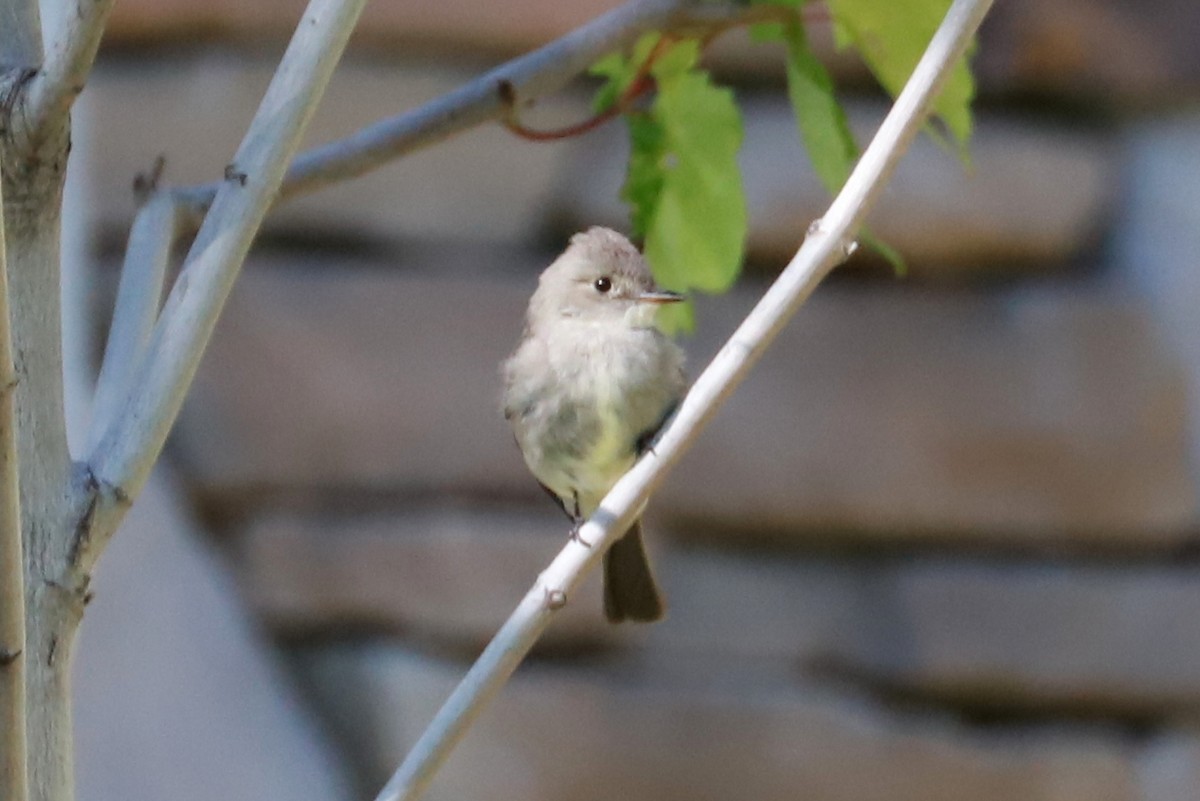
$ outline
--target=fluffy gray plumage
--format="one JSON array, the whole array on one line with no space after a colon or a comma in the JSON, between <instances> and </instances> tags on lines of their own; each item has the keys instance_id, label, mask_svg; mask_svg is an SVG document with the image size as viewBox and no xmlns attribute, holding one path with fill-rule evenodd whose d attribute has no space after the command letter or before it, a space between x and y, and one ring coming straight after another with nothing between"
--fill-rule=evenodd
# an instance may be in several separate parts
<instances>
[{"instance_id":1,"label":"fluffy gray plumage","mask_svg":"<svg viewBox=\"0 0 1200 801\"><path fill-rule=\"evenodd\" d=\"M504 364L504 409L530 471L577 522L591 514L614 483L629 468L686 390L682 351L653 325L657 305L680 298L657 289L643 256L622 234L598 226L573 237L566 251L544 271L528 308L524 335L512 356ZM652 620L663 616L662 604L642 548L638 524L605 555L605 610L611 620Z\"/></svg>"}]
</instances>

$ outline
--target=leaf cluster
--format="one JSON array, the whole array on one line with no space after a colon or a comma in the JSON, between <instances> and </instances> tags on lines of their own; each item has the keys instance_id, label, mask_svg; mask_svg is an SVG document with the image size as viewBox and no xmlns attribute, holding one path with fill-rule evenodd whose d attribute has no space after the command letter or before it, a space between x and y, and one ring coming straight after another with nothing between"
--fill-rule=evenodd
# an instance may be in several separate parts
<instances>
[{"instance_id":1,"label":"leaf cluster","mask_svg":"<svg viewBox=\"0 0 1200 801\"><path fill-rule=\"evenodd\" d=\"M656 89L652 103L624 110L631 151L621 197L629 206L633 234L644 239L644 250L659 283L672 290L720 293L730 288L740 271L747 229L747 208L737 156L744 136L741 115L731 89L716 85L700 62L703 43L699 38L670 38L654 32L643 36L628 53L612 53L592 66L592 73L604 79L594 99L596 113L604 112L629 95L636 82L652 78ZM860 152L829 73L810 47L802 16L804 0L756 0L758 4L779 7L778 20L753 26L751 36L756 42L783 42L787 55L787 88L801 140L821 182L832 195L844 184ZM909 77L951 0L827 0L837 47L854 49L889 93L896 95ZM964 156L971 128L970 106L974 84L965 63L959 63L935 103L934 111ZM681 312L665 323L666 328L691 327L691 309L675 307ZM899 267L899 256L867 233L866 241ZM808 222L797 220L798 231Z\"/></svg>"}]
</instances>

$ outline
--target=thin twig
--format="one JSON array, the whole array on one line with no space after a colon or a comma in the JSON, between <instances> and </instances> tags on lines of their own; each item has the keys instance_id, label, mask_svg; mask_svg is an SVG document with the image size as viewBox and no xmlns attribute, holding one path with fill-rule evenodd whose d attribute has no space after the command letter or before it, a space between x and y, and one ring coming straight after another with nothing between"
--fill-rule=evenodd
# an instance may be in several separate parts
<instances>
[{"instance_id":1,"label":"thin twig","mask_svg":"<svg viewBox=\"0 0 1200 801\"><path fill-rule=\"evenodd\" d=\"M507 63L449 93L408 112L379 121L347 137L307 151L297 157L280 190L281 201L362 175L384 164L503 115L509 103L524 104L559 90L606 54L632 44L642 33L653 30L685 36L695 32L706 33L720 27L777 18L779 7L735 2L717 3L694 0L634 0L595 19L550 44ZM219 183L175 189L177 200L193 214L211 202Z\"/></svg>"},{"instance_id":2,"label":"thin twig","mask_svg":"<svg viewBox=\"0 0 1200 801\"><path fill-rule=\"evenodd\" d=\"M513 101L501 118L503 124L512 134L529 141L541 142L554 141L581 136L599 127L626 112L634 100L649 90L653 83L644 76L639 76L618 101L602 111L578 122L552 129L534 129L521 122ZM500 89L502 97L511 97L511 87L507 84L501 84Z\"/></svg>"},{"instance_id":3,"label":"thin twig","mask_svg":"<svg viewBox=\"0 0 1200 801\"><path fill-rule=\"evenodd\" d=\"M158 192L140 208L132 226L124 260L114 311L96 388L87 445L89 451L97 447L107 428L117 415L119 404L131 386L134 372L144 354L159 313L167 267L177 231L178 209L167 195Z\"/></svg>"},{"instance_id":4,"label":"thin twig","mask_svg":"<svg viewBox=\"0 0 1200 801\"><path fill-rule=\"evenodd\" d=\"M651 70L654 64L665 52L674 39L668 35L662 35L645 58L627 87L609 107L580 122L550 130L534 130L520 122L515 92L509 83L501 83L499 87L501 98L505 106L500 119L508 130L518 136L531 141L553 141L582 135L597 128L606 122L628 111L636 100L654 86Z\"/></svg>"},{"instance_id":5,"label":"thin twig","mask_svg":"<svg viewBox=\"0 0 1200 801\"><path fill-rule=\"evenodd\" d=\"M5 230L3 210L3 190L0 186L0 798L24 801L27 797L27 761L25 659L26 639L25 625L24 568L16 443L15 373L10 332Z\"/></svg>"},{"instance_id":6,"label":"thin twig","mask_svg":"<svg viewBox=\"0 0 1200 801\"><path fill-rule=\"evenodd\" d=\"M30 84L26 111L34 133L64 122L76 98L83 89L95 58L109 14L114 4L114 0L72 0L67 3L51 7L57 10L56 18L44 20L49 29L44 65Z\"/></svg>"},{"instance_id":7,"label":"thin twig","mask_svg":"<svg viewBox=\"0 0 1200 801\"><path fill-rule=\"evenodd\" d=\"M419 796L474 719L503 685L553 616L612 542L625 531L655 489L817 285L853 248L854 236L900 158L926 119L930 104L952 67L960 59L992 0L955 0L909 81L846 184L823 219L814 224L796 256L700 376L653 448L614 486L597 511L543 573L433 719L376 801L411 801Z\"/></svg>"},{"instance_id":8,"label":"thin twig","mask_svg":"<svg viewBox=\"0 0 1200 801\"><path fill-rule=\"evenodd\" d=\"M79 548L76 568L88 572L130 502L141 489L180 409L203 352L252 241L278 191L282 178L349 38L366 0L311 0L232 163L174 285L120 411L89 458L89 467L102 497L84 548Z\"/></svg>"}]
</instances>

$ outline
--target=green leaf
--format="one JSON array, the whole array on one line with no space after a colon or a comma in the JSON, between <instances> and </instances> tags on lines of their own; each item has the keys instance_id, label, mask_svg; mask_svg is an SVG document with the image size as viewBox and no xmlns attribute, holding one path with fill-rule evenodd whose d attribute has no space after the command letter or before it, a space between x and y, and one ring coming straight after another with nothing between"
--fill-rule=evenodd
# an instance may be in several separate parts
<instances>
[{"instance_id":1,"label":"green leaf","mask_svg":"<svg viewBox=\"0 0 1200 801\"><path fill-rule=\"evenodd\" d=\"M837 100L831 77L809 48L803 27L798 23L780 27L779 36L786 42L788 50L787 78L789 96L803 143L819 178L831 195L840 191L860 154L844 110ZM864 228L859 235L865 245L875 251L889 263L898 275L906 275L907 268L902 255Z\"/></svg>"},{"instance_id":2,"label":"green leaf","mask_svg":"<svg viewBox=\"0 0 1200 801\"><path fill-rule=\"evenodd\" d=\"M593 113L601 113L612 107L628 89L661 37L658 32L650 32L645 34L637 41L628 57L620 52L610 53L593 64L589 69L589 73L605 79L597 91L592 103Z\"/></svg>"},{"instance_id":3,"label":"green leaf","mask_svg":"<svg viewBox=\"0 0 1200 801\"><path fill-rule=\"evenodd\" d=\"M625 182L621 191L621 198L630 205L633 232L635 237L644 237L649 227L661 192L663 181L663 165L666 154L665 134L657 118L647 113L627 114L627 122L630 138L630 153Z\"/></svg>"},{"instance_id":4,"label":"green leaf","mask_svg":"<svg viewBox=\"0 0 1200 801\"><path fill-rule=\"evenodd\" d=\"M625 80L625 74L627 70L627 60L620 52L614 52L593 64L589 69L590 74L605 78L604 82L598 87L592 103L593 113L602 113L614 105L623 92L622 86Z\"/></svg>"},{"instance_id":5,"label":"green leaf","mask_svg":"<svg viewBox=\"0 0 1200 801\"><path fill-rule=\"evenodd\" d=\"M782 30L788 48L787 81L789 97L795 114L798 128L810 159L822 183L831 194L836 193L846 181L859 152L844 111L836 98L831 77L809 48L803 27L798 23L792 23Z\"/></svg>"},{"instance_id":6,"label":"green leaf","mask_svg":"<svg viewBox=\"0 0 1200 801\"><path fill-rule=\"evenodd\" d=\"M706 73L687 71L662 78L652 111L662 128L666 156L663 160L662 185L645 233L645 252L657 279L668 289L723 292L733 283L740 269L747 224L746 208L737 156L742 137L742 121L731 91L714 86Z\"/></svg>"},{"instance_id":7,"label":"green leaf","mask_svg":"<svg viewBox=\"0 0 1200 801\"><path fill-rule=\"evenodd\" d=\"M783 22L762 22L749 25L749 33L752 41L758 43L780 41L783 37ZM778 6L795 10L798 18L799 9L808 0L752 0L751 5L761 5Z\"/></svg>"},{"instance_id":8,"label":"green leaf","mask_svg":"<svg viewBox=\"0 0 1200 801\"><path fill-rule=\"evenodd\" d=\"M655 322L660 329L669 335L673 335L682 332L690 332L695 330L695 309L693 303L689 300L684 302L668 304L659 308Z\"/></svg>"},{"instance_id":9,"label":"green leaf","mask_svg":"<svg viewBox=\"0 0 1200 801\"><path fill-rule=\"evenodd\" d=\"M659 90L649 110L626 113L631 155L620 197L629 204L633 233L645 239L644 249L657 281L667 289L723 292L733 283L740 269L747 224L745 202L737 156L742 136L741 118L731 91L712 84L707 73L698 69L699 42L687 39L659 51L650 69ZM608 78L605 89L615 100L637 73L658 43L656 39L642 39L629 60L607 56L592 69ZM693 313L690 304L675 304L661 311L659 323L669 330L692 327Z\"/></svg>"},{"instance_id":10,"label":"green leaf","mask_svg":"<svg viewBox=\"0 0 1200 801\"><path fill-rule=\"evenodd\" d=\"M699 58L700 50L699 42L695 40L685 40L674 44L658 57L651 67L651 73L661 85L676 80L695 68Z\"/></svg>"},{"instance_id":11,"label":"green leaf","mask_svg":"<svg viewBox=\"0 0 1200 801\"><path fill-rule=\"evenodd\" d=\"M766 22L753 24L749 26L749 35L752 42L757 43L764 43L778 41L783 37L783 27L781 23L775 22Z\"/></svg>"},{"instance_id":12,"label":"green leaf","mask_svg":"<svg viewBox=\"0 0 1200 801\"><path fill-rule=\"evenodd\" d=\"M588 70L589 74L610 79L619 78L627 70L628 60L622 53L614 51L596 61Z\"/></svg>"},{"instance_id":13,"label":"green leaf","mask_svg":"<svg viewBox=\"0 0 1200 801\"><path fill-rule=\"evenodd\" d=\"M835 34L838 46L854 45L882 85L894 96L898 94L908 79L949 7L950 0L827 0L835 25ZM934 110L958 142L963 156L971 130L970 104L974 93L974 83L964 58L954 68L934 104Z\"/></svg>"},{"instance_id":14,"label":"green leaf","mask_svg":"<svg viewBox=\"0 0 1200 801\"><path fill-rule=\"evenodd\" d=\"M865 245L884 259L892 268L898 277L905 277L908 273L907 265L902 255L897 250L880 239L864 227L859 233L859 237Z\"/></svg>"}]
</instances>

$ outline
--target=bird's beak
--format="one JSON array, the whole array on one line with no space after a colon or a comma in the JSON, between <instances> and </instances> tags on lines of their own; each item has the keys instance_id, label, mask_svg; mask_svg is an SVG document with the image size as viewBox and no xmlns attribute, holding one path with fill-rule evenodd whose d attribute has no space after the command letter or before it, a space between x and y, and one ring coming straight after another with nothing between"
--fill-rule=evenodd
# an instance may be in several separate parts
<instances>
[{"instance_id":1,"label":"bird's beak","mask_svg":"<svg viewBox=\"0 0 1200 801\"><path fill-rule=\"evenodd\" d=\"M680 302L687 299L683 294L665 290L657 290L649 292L642 292L636 298L637 302L656 304L656 305Z\"/></svg>"}]
</instances>

